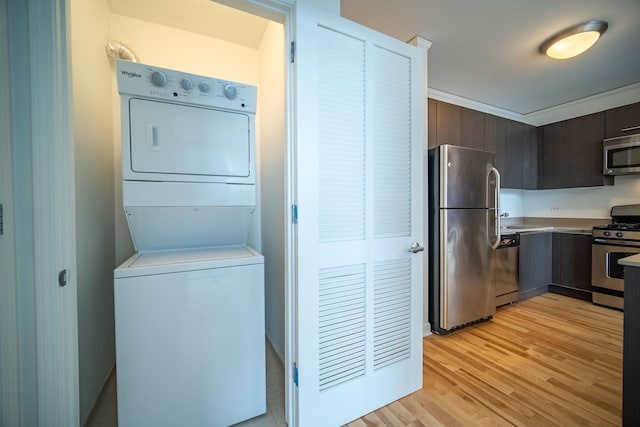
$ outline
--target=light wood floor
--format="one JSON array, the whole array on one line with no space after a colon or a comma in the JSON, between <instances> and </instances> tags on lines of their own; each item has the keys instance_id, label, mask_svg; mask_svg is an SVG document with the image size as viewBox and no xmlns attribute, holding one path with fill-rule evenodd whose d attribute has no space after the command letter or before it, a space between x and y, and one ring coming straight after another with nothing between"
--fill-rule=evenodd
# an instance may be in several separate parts
<instances>
[{"instance_id":1,"label":"light wood floor","mask_svg":"<svg viewBox=\"0 0 640 427\"><path fill-rule=\"evenodd\" d=\"M622 398L622 347L623 313L595 306L590 303L553 294L546 294L499 309L492 321L464 329L447 336L430 336L423 340L424 356L423 389L351 423L348 427L377 426L546 426L620 426Z\"/></svg>"},{"instance_id":2,"label":"light wood floor","mask_svg":"<svg viewBox=\"0 0 640 427\"><path fill-rule=\"evenodd\" d=\"M448 427L501 426L621 426L622 364L622 313L593 305L587 302L552 294L547 294L499 309L492 321L466 328L444 337L434 335L423 339L424 354L423 389L351 423L347 427L380 426L444 426ZM243 423L241 427L284 427L284 372L272 349L267 355L268 414ZM113 427L117 425L116 414L115 381L113 377L108 383L86 427Z\"/></svg>"}]
</instances>

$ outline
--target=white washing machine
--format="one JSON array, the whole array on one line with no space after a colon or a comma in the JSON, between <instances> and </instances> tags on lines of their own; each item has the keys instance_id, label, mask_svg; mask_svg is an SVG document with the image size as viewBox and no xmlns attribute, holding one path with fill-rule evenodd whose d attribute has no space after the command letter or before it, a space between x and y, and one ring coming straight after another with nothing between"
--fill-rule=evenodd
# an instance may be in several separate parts
<instances>
[{"instance_id":1,"label":"white washing machine","mask_svg":"<svg viewBox=\"0 0 640 427\"><path fill-rule=\"evenodd\" d=\"M266 413L264 303L264 258L246 244L256 205L254 121L256 98L256 87L119 60L117 68L122 111L123 202L136 253L114 271L118 421L120 426L226 426Z\"/></svg>"}]
</instances>

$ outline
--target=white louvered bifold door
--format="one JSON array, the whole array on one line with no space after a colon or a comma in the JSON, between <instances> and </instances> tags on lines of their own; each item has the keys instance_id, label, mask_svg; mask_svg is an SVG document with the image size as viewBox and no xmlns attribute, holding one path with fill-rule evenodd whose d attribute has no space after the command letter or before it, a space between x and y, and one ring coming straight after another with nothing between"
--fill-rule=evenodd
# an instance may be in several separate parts
<instances>
[{"instance_id":1,"label":"white louvered bifold door","mask_svg":"<svg viewBox=\"0 0 640 427\"><path fill-rule=\"evenodd\" d=\"M297 228L297 290L296 353L293 358L298 369L295 426L331 426L344 424L422 387L422 253L414 254L408 250L413 242L423 243L422 214L424 109L422 51L348 21L335 18L311 21L297 20L305 28L298 33L297 72L298 91L297 176L298 223Z\"/></svg>"}]
</instances>

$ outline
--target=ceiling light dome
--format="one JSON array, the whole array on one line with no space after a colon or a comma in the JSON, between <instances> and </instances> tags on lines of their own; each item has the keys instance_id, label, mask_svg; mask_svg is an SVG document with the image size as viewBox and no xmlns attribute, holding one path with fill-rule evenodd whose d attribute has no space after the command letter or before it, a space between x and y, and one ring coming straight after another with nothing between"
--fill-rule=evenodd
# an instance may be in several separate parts
<instances>
[{"instance_id":1,"label":"ceiling light dome","mask_svg":"<svg viewBox=\"0 0 640 427\"><path fill-rule=\"evenodd\" d=\"M582 53L591 47L608 28L608 23L604 21L589 21L584 23L568 28L546 40L540 47L540 52L546 54L552 58L557 59L566 59L574 57Z\"/></svg>"}]
</instances>

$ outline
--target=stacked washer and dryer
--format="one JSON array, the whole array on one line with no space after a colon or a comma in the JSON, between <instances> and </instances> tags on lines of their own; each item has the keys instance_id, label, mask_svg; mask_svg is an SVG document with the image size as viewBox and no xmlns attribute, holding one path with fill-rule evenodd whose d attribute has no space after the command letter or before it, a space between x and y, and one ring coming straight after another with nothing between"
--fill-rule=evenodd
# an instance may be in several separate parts
<instances>
[{"instance_id":1,"label":"stacked washer and dryer","mask_svg":"<svg viewBox=\"0 0 640 427\"><path fill-rule=\"evenodd\" d=\"M123 205L136 253L114 271L118 421L120 426L227 426L266 412L264 310L264 257L247 244L256 206L255 145L255 120L257 89L253 86L118 60L117 76L122 116Z\"/></svg>"}]
</instances>

